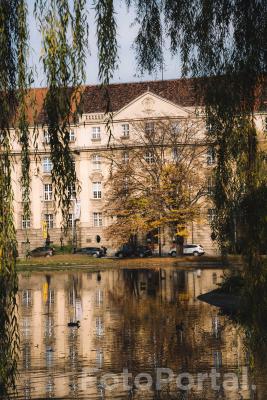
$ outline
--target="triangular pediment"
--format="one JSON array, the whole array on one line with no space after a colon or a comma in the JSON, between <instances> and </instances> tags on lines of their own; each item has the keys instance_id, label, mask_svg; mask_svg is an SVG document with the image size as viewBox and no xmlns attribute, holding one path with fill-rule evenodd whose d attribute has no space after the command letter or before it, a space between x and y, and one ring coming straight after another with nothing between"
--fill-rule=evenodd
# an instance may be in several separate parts
<instances>
[{"instance_id":1,"label":"triangular pediment","mask_svg":"<svg viewBox=\"0 0 267 400\"><path fill-rule=\"evenodd\" d=\"M136 119L151 118L170 117L187 118L191 113L189 110L174 103L164 98L153 93L148 90L144 93L126 105L120 110L117 111L113 116L113 120L123 120Z\"/></svg>"}]
</instances>

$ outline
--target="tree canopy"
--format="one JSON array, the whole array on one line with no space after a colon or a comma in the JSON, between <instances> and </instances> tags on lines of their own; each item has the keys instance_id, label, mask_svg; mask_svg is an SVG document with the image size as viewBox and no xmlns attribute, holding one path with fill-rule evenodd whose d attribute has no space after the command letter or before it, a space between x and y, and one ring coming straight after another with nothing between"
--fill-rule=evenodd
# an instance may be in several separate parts
<instances>
[{"instance_id":1,"label":"tree canopy","mask_svg":"<svg viewBox=\"0 0 267 400\"><path fill-rule=\"evenodd\" d=\"M115 139L110 143L111 151L106 155L110 165L109 178L106 183L107 188L105 208L109 217L111 217L111 223L107 230L108 235L116 244L128 242L132 237L143 237L150 232L157 232L155 236L160 239L160 231L165 228L169 231L175 241L182 243L187 234L187 227L192 221L200 219L200 205L199 200L207 194L206 185L207 172L204 167L205 163L206 147L203 135L203 123L196 121L181 120L177 121L166 117L152 122L148 120L141 122L136 122L131 125L132 140Z\"/></svg>"}]
</instances>

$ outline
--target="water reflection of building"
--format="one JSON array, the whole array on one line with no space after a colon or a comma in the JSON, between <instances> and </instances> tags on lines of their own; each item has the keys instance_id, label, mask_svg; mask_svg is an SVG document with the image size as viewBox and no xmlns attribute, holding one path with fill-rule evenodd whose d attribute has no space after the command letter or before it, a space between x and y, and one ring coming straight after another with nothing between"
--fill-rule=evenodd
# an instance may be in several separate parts
<instances>
[{"instance_id":1,"label":"water reflection of building","mask_svg":"<svg viewBox=\"0 0 267 400\"><path fill-rule=\"evenodd\" d=\"M198 301L196 296L216 287L221 278L222 271L210 269L198 271L171 269L112 270L99 273L81 273L21 274L19 278L19 315L21 330L21 345L22 349L20 367L21 371L20 390L25 399L43 398L103 398L103 388L97 384L95 377L104 372L121 373L124 367L135 373L153 371L155 367L167 366L177 372L208 372L213 367L226 372L238 371L245 362L240 336L232 326L226 323L226 319L218 314L218 310ZM68 327L68 322L81 320L81 328ZM207 387L206 399L217 398ZM228 394L226 399L237 399L238 393ZM183 322L183 329L177 332L177 326Z\"/></svg>"}]
</instances>

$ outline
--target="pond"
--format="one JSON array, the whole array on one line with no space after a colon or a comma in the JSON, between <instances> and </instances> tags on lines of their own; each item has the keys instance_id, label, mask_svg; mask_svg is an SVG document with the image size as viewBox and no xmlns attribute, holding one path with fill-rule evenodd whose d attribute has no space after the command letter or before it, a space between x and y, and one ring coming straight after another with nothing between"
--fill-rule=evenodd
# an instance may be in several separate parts
<instances>
[{"instance_id":1,"label":"pond","mask_svg":"<svg viewBox=\"0 0 267 400\"><path fill-rule=\"evenodd\" d=\"M17 388L19 399L196 399L265 399L267 371L263 369L259 372L252 371L249 352L246 347L242 331L216 308L197 300L199 295L216 288L223 274L223 270L210 268L198 270L187 268L143 268L136 269L126 268L94 272L77 271L20 273L18 298L21 347Z\"/></svg>"}]
</instances>

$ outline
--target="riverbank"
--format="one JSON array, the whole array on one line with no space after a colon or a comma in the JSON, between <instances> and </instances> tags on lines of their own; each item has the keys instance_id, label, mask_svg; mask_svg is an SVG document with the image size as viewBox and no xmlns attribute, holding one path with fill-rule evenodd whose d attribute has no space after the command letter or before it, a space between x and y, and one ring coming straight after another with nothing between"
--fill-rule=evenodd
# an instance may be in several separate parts
<instances>
[{"instance_id":1,"label":"riverbank","mask_svg":"<svg viewBox=\"0 0 267 400\"><path fill-rule=\"evenodd\" d=\"M121 259L108 257L104 258L95 258L84 255L72 254L61 254L46 258L42 257L26 259L19 259L17 263L17 271L28 270L61 269L75 268L76 269L104 269L117 267L120 268L144 268L178 267L207 268L222 268L221 257L210 257L206 256L200 257L183 257L179 258L165 257L151 257L142 259L138 258L126 259ZM237 256L233 256L229 258L229 263L228 267L241 265L241 259Z\"/></svg>"}]
</instances>

